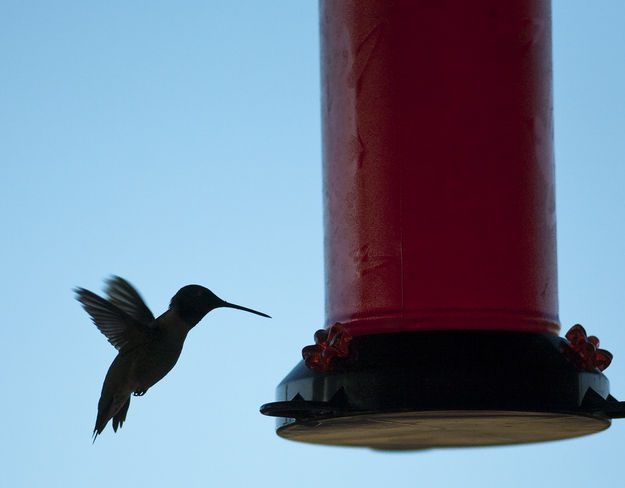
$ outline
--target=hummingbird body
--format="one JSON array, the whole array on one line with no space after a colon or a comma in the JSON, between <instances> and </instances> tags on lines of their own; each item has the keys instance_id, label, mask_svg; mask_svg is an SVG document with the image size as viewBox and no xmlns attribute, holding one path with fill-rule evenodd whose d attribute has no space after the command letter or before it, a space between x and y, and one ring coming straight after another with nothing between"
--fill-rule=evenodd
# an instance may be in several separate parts
<instances>
[{"instance_id":1,"label":"hummingbird body","mask_svg":"<svg viewBox=\"0 0 625 488\"><path fill-rule=\"evenodd\" d=\"M94 430L94 439L102 432L109 420L113 420L114 431L124 423L128 409L131 395L142 396L174 367L181 353L187 334L209 311L219 307L235 308L268 317L266 314L221 300L209 290L199 285L189 285L180 289L172 299L168 310L155 319L136 290L126 281L119 277L112 277L107 283L106 293L108 300L82 288L75 289L77 297L98 328L119 351L105 378L98 406L98 413Z\"/></svg>"}]
</instances>

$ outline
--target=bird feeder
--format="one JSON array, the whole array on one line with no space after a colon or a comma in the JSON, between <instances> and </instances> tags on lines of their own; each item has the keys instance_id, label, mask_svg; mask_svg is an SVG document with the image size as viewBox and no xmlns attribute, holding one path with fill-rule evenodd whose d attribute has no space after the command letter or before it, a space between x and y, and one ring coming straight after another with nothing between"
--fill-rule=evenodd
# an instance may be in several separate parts
<instances>
[{"instance_id":1,"label":"bird feeder","mask_svg":"<svg viewBox=\"0 0 625 488\"><path fill-rule=\"evenodd\" d=\"M277 434L289 440L390 450L509 444L561 439L589 434L608 428L611 418L623 416L625 408L609 394L609 382L601 372L612 358L579 324L561 339L558 315L554 181L550 2L546 0L498 0L425 2L373 0L320 0L326 299L326 323L303 352L303 360L277 385L276 401L262 406L262 413L277 417Z\"/></svg>"}]
</instances>

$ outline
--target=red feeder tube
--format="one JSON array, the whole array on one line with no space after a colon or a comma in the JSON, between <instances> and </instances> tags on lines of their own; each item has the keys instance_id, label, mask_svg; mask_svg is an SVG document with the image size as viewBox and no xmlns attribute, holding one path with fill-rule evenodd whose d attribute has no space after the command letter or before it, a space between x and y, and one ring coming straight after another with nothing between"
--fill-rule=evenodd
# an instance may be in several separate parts
<instances>
[{"instance_id":1,"label":"red feeder tube","mask_svg":"<svg viewBox=\"0 0 625 488\"><path fill-rule=\"evenodd\" d=\"M326 283L326 328L339 321L354 335L416 330L467 329L558 332L553 143L550 5L548 1L404 2L342 0L321 2L323 159L324 179Z\"/></svg>"}]
</instances>

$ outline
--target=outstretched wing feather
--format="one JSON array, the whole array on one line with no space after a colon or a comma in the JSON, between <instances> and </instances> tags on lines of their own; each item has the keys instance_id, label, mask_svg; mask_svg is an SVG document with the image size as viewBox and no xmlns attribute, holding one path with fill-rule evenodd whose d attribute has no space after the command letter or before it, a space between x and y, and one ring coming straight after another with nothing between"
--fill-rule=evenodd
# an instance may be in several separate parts
<instances>
[{"instance_id":1,"label":"outstretched wing feather","mask_svg":"<svg viewBox=\"0 0 625 488\"><path fill-rule=\"evenodd\" d=\"M131 317L115 305L90 291L83 288L77 288L75 291L77 295L77 299L90 316L92 320L99 330L106 336L108 340L116 349L120 350L130 342L139 340L144 333L141 329L143 326L139 324Z\"/></svg>"},{"instance_id":2,"label":"outstretched wing feather","mask_svg":"<svg viewBox=\"0 0 625 488\"><path fill-rule=\"evenodd\" d=\"M137 321L145 326L149 326L155 319L152 313L145 303L140 295L137 291L129 282L118 276L113 276L106 281L107 286L105 290L110 302Z\"/></svg>"}]
</instances>

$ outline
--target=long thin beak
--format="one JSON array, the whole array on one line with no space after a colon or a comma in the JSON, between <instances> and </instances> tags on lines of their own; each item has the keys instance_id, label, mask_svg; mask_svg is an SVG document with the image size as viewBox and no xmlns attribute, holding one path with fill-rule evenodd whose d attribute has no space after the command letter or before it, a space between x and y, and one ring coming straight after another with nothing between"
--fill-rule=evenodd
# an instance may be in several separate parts
<instances>
[{"instance_id":1,"label":"long thin beak","mask_svg":"<svg viewBox=\"0 0 625 488\"><path fill-rule=\"evenodd\" d=\"M248 308L234 304L224 301L222 305L221 306L223 307L232 308L248 312L262 316L267 318L271 318L270 316L261 312Z\"/></svg>"}]
</instances>

